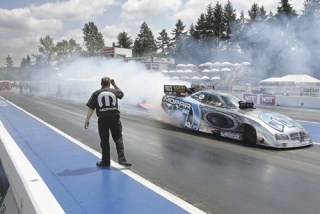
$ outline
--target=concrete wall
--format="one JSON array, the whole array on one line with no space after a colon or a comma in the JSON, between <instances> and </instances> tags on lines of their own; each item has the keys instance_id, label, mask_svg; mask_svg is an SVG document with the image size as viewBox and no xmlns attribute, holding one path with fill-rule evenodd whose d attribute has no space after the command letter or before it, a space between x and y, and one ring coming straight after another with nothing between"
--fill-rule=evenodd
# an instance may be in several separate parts
<instances>
[{"instance_id":1,"label":"concrete wall","mask_svg":"<svg viewBox=\"0 0 320 214\"><path fill-rule=\"evenodd\" d=\"M294 107L298 107L311 108L320 109L320 97L300 96L292 96L272 95L252 94L243 94L243 98L249 102L253 102L256 104L264 105L277 106Z\"/></svg>"},{"instance_id":2,"label":"concrete wall","mask_svg":"<svg viewBox=\"0 0 320 214\"><path fill-rule=\"evenodd\" d=\"M313 108L317 108L320 109L320 97L316 97L298 96L281 96L277 95L276 98L276 105L280 106L297 107Z\"/></svg>"},{"instance_id":3,"label":"concrete wall","mask_svg":"<svg viewBox=\"0 0 320 214\"><path fill-rule=\"evenodd\" d=\"M6 209L6 213L17 213L12 209L16 209L11 204L16 204L20 211L20 213L33 214L41 213L56 214L65 213L39 175L28 160L9 134L1 122L0 123L0 156L3 167L11 188L14 196L14 199L7 198L4 203ZM9 197L10 195L5 196Z\"/></svg>"}]
</instances>

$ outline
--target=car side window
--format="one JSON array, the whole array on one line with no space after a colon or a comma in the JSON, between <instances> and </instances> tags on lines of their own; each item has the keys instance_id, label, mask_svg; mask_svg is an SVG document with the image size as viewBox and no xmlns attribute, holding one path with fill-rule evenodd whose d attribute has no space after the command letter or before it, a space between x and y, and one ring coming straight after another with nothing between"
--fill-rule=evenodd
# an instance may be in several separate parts
<instances>
[{"instance_id":1,"label":"car side window","mask_svg":"<svg viewBox=\"0 0 320 214\"><path fill-rule=\"evenodd\" d=\"M215 106L219 106L221 105L221 101L220 100L217 96L213 95L208 95L207 102L207 104Z\"/></svg>"}]
</instances>

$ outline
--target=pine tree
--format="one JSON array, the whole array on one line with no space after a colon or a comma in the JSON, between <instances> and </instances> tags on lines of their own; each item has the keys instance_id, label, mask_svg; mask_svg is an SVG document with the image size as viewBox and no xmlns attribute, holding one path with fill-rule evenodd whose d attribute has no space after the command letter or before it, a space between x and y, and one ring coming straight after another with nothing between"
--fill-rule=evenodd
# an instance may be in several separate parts
<instances>
[{"instance_id":1,"label":"pine tree","mask_svg":"<svg viewBox=\"0 0 320 214\"><path fill-rule=\"evenodd\" d=\"M252 5L250 10L248 12L249 18L251 22L256 21L256 17L257 18L259 14L259 10L260 10L258 5L257 3L253 3L253 5Z\"/></svg>"},{"instance_id":2,"label":"pine tree","mask_svg":"<svg viewBox=\"0 0 320 214\"><path fill-rule=\"evenodd\" d=\"M284 18L282 17L287 17L289 19L293 18L298 16L296 11L294 10L292 6L289 2L289 0L282 0L278 3L280 3L280 6L277 7L277 12L276 16L279 17Z\"/></svg>"},{"instance_id":3,"label":"pine tree","mask_svg":"<svg viewBox=\"0 0 320 214\"><path fill-rule=\"evenodd\" d=\"M194 32L190 34L201 43L203 42L206 37L207 25L206 15L203 12L198 19L196 24L194 28Z\"/></svg>"},{"instance_id":4,"label":"pine tree","mask_svg":"<svg viewBox=\"0 0 320 214\"><path fill-rule=\"evenodd\" d=\"M233 7L232 3L228 0L226 5L224 6L223 13L223 18L224 26L225 30L223 38L227 40L231 38L232 34L232 25L235 24L236 18L236 11Z\"/></svg>"},{"instance_id":5,"label":"pine tree","mask_svg":"<svg viewBox=\"0 0 320 214\"><path fill-rule=\"evenodd\" d=\"M164 28L159 34L159 37L157 37L157 41L156 42L158 51L159 49L161 53L161 54L165 56L166 55L168 54L168 51L170 47L170 36L169 38L168 34Z\"/></svg>"},{"instance_id":6,"label":"pine tree","mask_svg":"<svg viewBox=\"0 0 320 214\"><path fill-rule=\"evenodd\" d=\"M117 37L117 47L126 48L130 49L133 43L133 42L130 36L129 37L127 33L123 31L124 32L119 33Z\"/></svg>"},{"instance_id":7,"label":"pine tree","mask_svg":"<svg viewBox=\"0 0 320 214\"><path fill-rule=\"evenodd\" d=\"M14 64L13 60L10 56L9 54L6 58L6 67L8 70L12 69Z\"/></svg>"},{"instance_id":8,"label":"pine tree","mask_svg":"<svg viewBox=\"0 0 320 214\"><path fill-rule=\"evenodd\" d=\"M153 54L156 50L156 43L153 34L151 30L146 22L143 22L140 28L140 32L134 42L133 52L135 56L145 56Z\"/></svg>"},{"instance_id":9,"label":"pine tree","mask_svg":"<svg viewBox=\"0 0 320 214\"><path fill-rule=\"evenodd\" d=\"M217 2L213 10L214 19L213 22L214 29L215 45L217 49L217 50L221 50L220 43L220 41L224 39L225 30L226 28L223 17L223 10L222 5L218 2Z\"/></svg>"},{"instance_id":10,"label":"pine tree","mask_svg":"<svg viewBox=\"0 0 320 214\"><path fill-rule=\"evenodd\" d=\"M170 53L173 54L174 57L180 57L184 54L183 53L185 47L185 43L187 32L184 31L185 27L185 26L181 20L179 19L178 19L175 25L175 29L173 30L172 31L173 38L171 39L170 48Z\"/></svg>"}]
</instances>

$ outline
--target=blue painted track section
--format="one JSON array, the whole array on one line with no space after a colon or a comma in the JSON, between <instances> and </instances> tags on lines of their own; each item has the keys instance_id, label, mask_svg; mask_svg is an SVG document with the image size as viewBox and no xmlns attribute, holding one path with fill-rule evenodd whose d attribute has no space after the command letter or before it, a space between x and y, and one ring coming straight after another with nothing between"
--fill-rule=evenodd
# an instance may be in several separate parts
<instances>
[{"instance_id":1,"label":"blue painted track section","mask_svg":"<svg viewBox=\"0 0 320 214\"><path fill-rule=\"evenodd\" d=\"M316 143L320 143L320 124L318 123L307 122L303 121L299 121L299 123L305 127L311 136L313 141Z\"/></svg>"},{"instance_id":2,"label":"blue painted track section","mask_svg":"<svg viewBox=\"0 0 320 214\"><path fill-rule=\"evenodd\" d=\"M95 163L100 160L97 156L86 150L44 124L7 102L0 99L1 102L7 105L0 105L0 119L4 126L44 181L66 213L75 213L79 214L84 213L146 213L160 214L167 213L188 213L184 209L145 186L121 171L126 169L119 169L112 166L103 168L96 167Z\"/></svg>"}]
</instances>

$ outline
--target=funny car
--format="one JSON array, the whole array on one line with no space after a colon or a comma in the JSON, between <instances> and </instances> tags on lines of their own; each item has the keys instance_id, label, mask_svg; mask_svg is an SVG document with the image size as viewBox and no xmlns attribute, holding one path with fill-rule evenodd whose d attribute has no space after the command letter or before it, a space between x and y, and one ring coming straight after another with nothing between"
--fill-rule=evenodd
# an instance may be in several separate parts
<instances>
[{"instance_id":1,"label":"funny car","mask_svg":"<svg viewBox=\"0 0 320 214\"><path fill-rule=\"evenodd\" d=\"M225 92L220 92L213 89L202 89L195 91L183 85L164 85L164 95L162 99L161 105L167 116L178 125L184 128L207 133L218 134L221 136L237 140L241 140L253 145L261 145L278 148L285 148L300 147L312 145L312 140L306 129L299 123L288 116L267 110L256 108L253 103L245 101L237 95Z\"/></svg>"}]
</instances>

